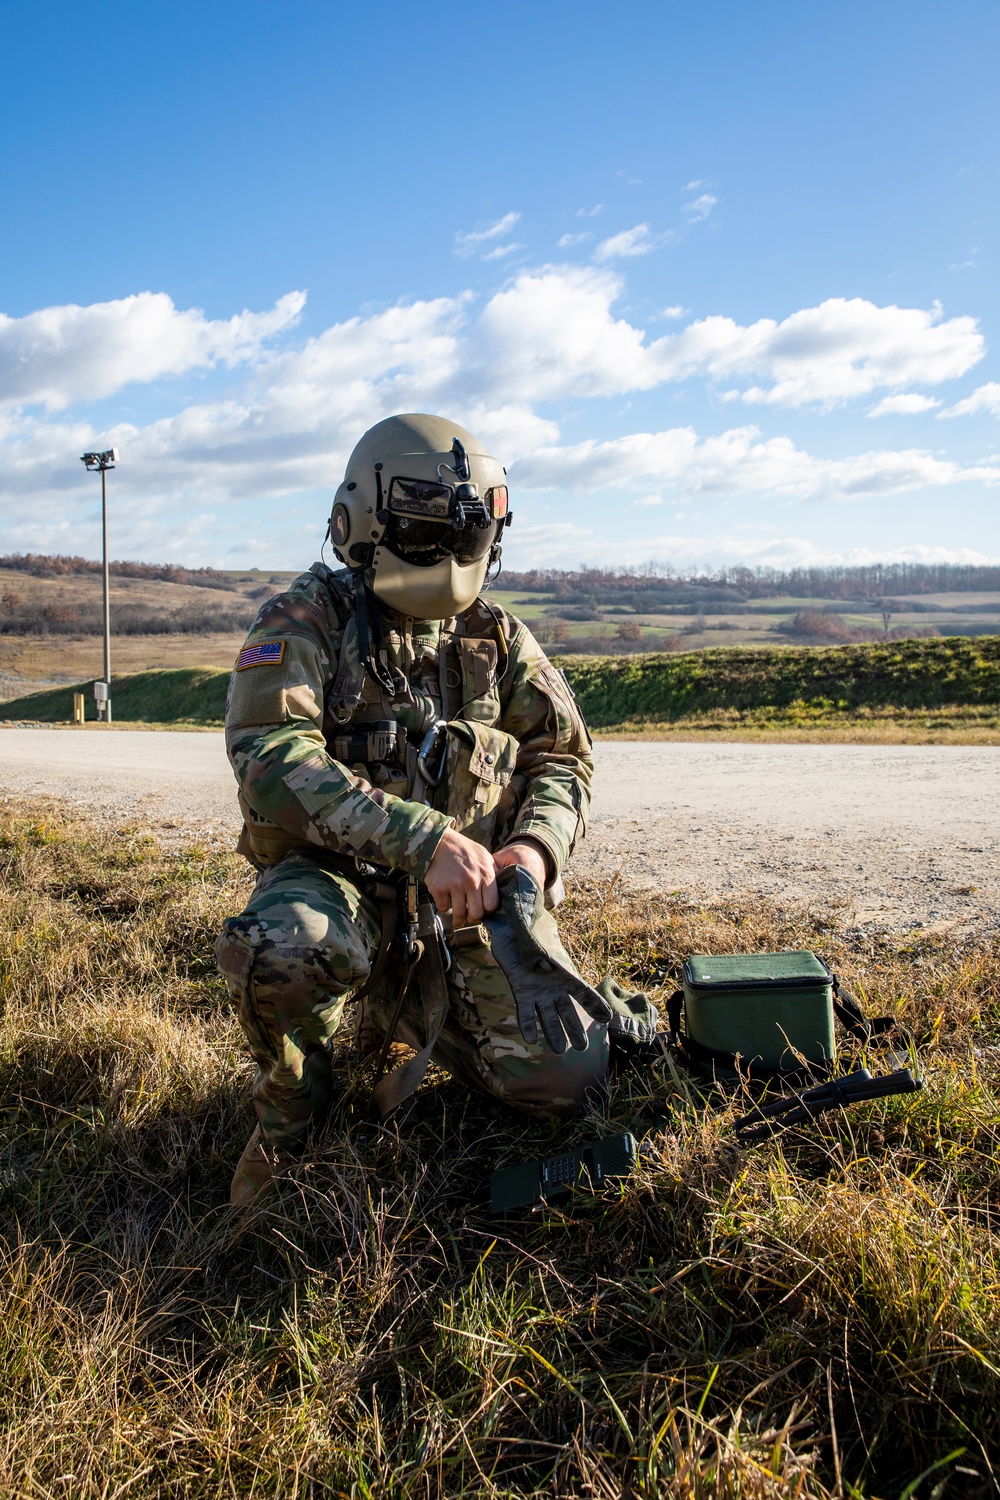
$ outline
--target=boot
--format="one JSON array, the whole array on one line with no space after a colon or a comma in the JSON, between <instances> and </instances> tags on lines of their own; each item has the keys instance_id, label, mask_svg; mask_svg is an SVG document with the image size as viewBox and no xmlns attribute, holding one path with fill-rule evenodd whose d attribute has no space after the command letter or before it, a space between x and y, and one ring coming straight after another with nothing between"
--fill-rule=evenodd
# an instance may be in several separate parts
<instances>
[{"instance_id":1,"label":"boot","mask_svg":"<svg viewBox=\"0 0 1000 1500\"><path fill-rule=\"evenodd\" d=\"M258 1124L244 1150L234 1172L230 1192L230 1204L232 1208L245 1209L260 1203L274 1191L276 1175L294 1165L297 1158L292 1154L266 1144Z\"/></svg>"}]
</instances>

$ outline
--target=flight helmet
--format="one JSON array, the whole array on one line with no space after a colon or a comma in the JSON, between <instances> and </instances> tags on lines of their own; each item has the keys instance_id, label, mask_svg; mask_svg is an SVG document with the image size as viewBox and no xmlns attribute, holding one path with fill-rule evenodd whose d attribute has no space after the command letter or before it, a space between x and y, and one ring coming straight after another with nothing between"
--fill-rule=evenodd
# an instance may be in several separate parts
<instances>
[{"instance_id":1,"label":"flight helmet","mask_svg":"<svg viewBox=\"0 0 1000 1500\"><path fill-rule=\"evenodd\" d=\"M365 432L350 456L343 481L336 491L329 534L339 557L352 570L371 569L371 587L377 598L400 613L421 619L447 619L467 608L482 590L490 564L499 559L501 533L510 520L505 470L466 429L447 419L427 414L407 414L387 418Z\"/></svg>"}]
</instances>

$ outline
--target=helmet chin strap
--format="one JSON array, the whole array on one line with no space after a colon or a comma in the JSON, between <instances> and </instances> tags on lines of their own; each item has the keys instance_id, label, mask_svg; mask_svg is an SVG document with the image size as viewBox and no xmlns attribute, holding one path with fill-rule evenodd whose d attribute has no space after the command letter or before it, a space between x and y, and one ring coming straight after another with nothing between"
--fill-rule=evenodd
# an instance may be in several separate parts
<instances>
[{"instance_id":1,"label":"helmet chin strap","mask_svg":"<svg viewBox=\"0 0 1000 1500\"><path fill-rule=\"evenodd\" d=\"M374 614L380 638L384 635L381 626L381 615L374 600L369 600L362 569L358 569L354 576L357 606L356 611L358 652L362 667L369 672L378 685L392 696L397 689L390 673L384 649L380 641L377 657L373 656L371 636L371 619Z\"/></svg>"}]
</instances>

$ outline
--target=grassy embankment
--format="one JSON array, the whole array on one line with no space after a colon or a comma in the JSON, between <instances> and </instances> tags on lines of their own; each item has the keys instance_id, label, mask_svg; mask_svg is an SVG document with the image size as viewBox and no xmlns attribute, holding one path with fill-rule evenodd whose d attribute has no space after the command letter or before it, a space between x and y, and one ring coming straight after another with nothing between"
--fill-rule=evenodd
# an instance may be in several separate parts
<instances>
[{"instance_id":1,"label":"grassy embankment","mask_svg":"<svg viewBox=\"0 0 1000 1500\"><path fill-rule=\"evenodd\" d=\"M250 1130L249 1066L210 952L220 919L243 903L248 874L235 858L193 847L172 856L135 830L96 831L43 804L28 808L0 807L0 1085L2 1102L0 1494L38 1500L374 1497L642 1500L826 1500L830 1497L985 1497L1000 1460L995 1414L1000 1396L1000 1223L997 1212L1000 961L995 937L870 939L755 904L701 909L654 898L637 913L598 888L572 892L562 925L588 976L611 967L664 997L686 952L811 947L825 953L875 1012L895 1011L917 1032L928 1085L921 1095L874 1103L749 1152L728 1135L735 1101L704 1098L665 1065L618 1077L601 1113L571 1125L528 1124L433 1073L400 1126L367 1124L347 1034L334 1045L342 1099L313 1153L264 1215L236 1226L224 1206L232 1165ZM642 1169L621 1187L497 1222L483 1203L490 1170L614 1128L644 1133Z\"/></svg>"},{"instance_id":2,"label":"grassy embankment","mask_svg":"<svg viewBox=\"0 0 1000 1500\"><path fill-rule=\"evenodd\" d=\"M680 654L667 653L610 659L569 657L563 663L590 724L599 733L655 738L671 736L755 739L1000 743L1000 637L948 638L831 647L723 648Z\"/></svg>"},{"instance_id":3,"label":"grassy embankment","mask_svg":"<svg viewBox=\"0 0 1000 1500\"><path fill-rule=\"evenodd\" d=\"M116 721L134 727L141 725L182 728L222 727L230 670L208 667L185 667L143 672L117 678L113 681L113 713ZM97 719L91 683L49 689L0 704L0 719L36 721L42 723L64 723L72 720L74 691L83 691L85 698L85 710L88 721Z\"/></svg>"},{"instance_id":4,"label":"grassy embankment","mask_svg":"<svg viewBox=\"0 0 1000 1500\"><path fill-rule=\"evenodd\" d=\"M678 737L843 741L1000 743L1000 637L948 638L830 647L734 648L616 657L568 657L561 659L592 728L598 733L651 738ZM123 676L114 685L114 712L118 722L202 726L222 723L228 672L210 668L187 668ZM48 722L69 721L72 711L72 686L31 695L0 706L2 718ZM96 714L88 687L87 716Z\"/></svg>"}]
</instances>

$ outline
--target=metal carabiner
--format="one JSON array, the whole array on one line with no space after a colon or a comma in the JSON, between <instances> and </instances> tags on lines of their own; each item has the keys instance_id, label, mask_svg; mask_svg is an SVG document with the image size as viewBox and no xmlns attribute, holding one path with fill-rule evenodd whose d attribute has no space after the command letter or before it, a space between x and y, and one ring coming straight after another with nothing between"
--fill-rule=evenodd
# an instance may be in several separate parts
<instances>
[{"instance_id":1,"label":"metal carabiner","mask_svg":"<svg viewBox=\"0 0 1000 1500\"><path fill-rule=\"evenodd\" d=\"M440 785L444 774L447 737L447 722L439 719L425 732L417 759L417 768L424 783L435 788ZM430 764L431 758L435 755L439 756L437 767L432 771Z\"/></svg>"},{"instance_id":2,"label":"metal carabiner","mask_svg":"<svg viewBox=\"0 0 1000 1500\"><path fill-rule=\"evenodd\" d=\"M440 914L434 913L434 927L438 938L445 974L449 972L452 966L452 956L447 943L445 929Z\"/></svg>"}]
</instances>

